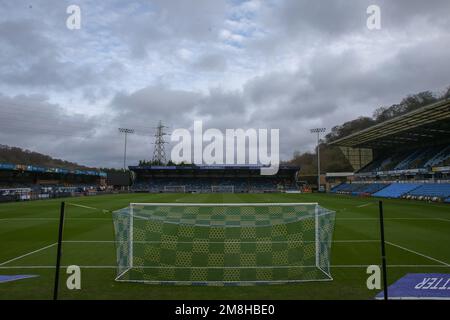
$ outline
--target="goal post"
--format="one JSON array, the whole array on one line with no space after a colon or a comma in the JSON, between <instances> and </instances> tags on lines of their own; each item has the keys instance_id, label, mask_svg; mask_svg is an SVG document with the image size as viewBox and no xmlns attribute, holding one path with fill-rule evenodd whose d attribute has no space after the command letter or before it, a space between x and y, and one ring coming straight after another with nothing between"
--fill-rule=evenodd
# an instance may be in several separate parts
<instances>
[{"instance_id":1,"label":"goal post","mask_svg":"<svg viewBox=\"0 0 450 320\"><path fill-rule=\"evenodd\" d=\"M177 186L164 186L164 192L179 193L185 193L186 191L186 187L184 185L181 185Z\"/></svg>"},{"instance_id":2,"label":"goal post","mask_svg":"<svg viewBox=\"0 0 450 320\"><path fill-rule=\"evenodd\" d=\"M113 213L117 259L117 281L124 281L157 284L202 285L249 285L332 280L330 268L331 245L334 228L335 212L324 208L315 203L252 203L214 204L172 203L133 203L128 207Z\"/></svg>"},{"instance_id":3,"label":"goal post","mask_svg":"<svg viewBox=\"0 0 450 320\"><path fill-rule=\"evenodd\" d=\"M115 234L115 238L117 263L117 276L116 280L123 276L127 272L133 268L133 251L132 249L133 243L132 239L134 238L133 231L134 227L132 223L133 219L132 206L113 212L113 221Z\"/></svg>"},{"instance_id":4,"label":"goal post","mask_svg":"<svg viewBox=\"0 0 450 320\"><path fill-rule=\"evenodd\" d=\"M215 185L211 186L211 192L214 193L234 193L234 185Z\"/></svg>"}]
</instances>

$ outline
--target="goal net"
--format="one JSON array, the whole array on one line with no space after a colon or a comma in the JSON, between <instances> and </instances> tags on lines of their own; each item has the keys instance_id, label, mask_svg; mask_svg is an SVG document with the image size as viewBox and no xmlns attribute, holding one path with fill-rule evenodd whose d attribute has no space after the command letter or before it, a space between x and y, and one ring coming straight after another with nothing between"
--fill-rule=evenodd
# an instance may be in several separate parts
<instances>
[{"instance_id":1,"label":"goal net","mask_svg":"<svg viewBox=\"0 0 450 320\"><path fill-rule=\"evenodd\" d=\"M117 281L143 282L157 284L222 285L247 285L332 280L330 269L330 255L335 216L335 212L326 209L314 203L240 204L168 204L133 203L128 207L113 213L117 258Z\"/></svg>"},{"instance_id":2,"label":"goal net","mask_svg":"<svg viewBox=\"0 0 450 320\"><path fill-rule=\"evenodd\" d=\"M215 186L214 185L210 187L212 188L211 189L212 193L234 193L234 186L232 185L222 185L224 186L219 185Z\"/></svg>"},{"instance_id":3,"label":"goal net","mask_svg":"<svg viewBox=\"0 0 450 320\"><path fill-rule=\"evenodd\" d=\"M164 186L164 190L165 192L180 193L185 193L185 186Z\"/></svg>"}]
</instances>

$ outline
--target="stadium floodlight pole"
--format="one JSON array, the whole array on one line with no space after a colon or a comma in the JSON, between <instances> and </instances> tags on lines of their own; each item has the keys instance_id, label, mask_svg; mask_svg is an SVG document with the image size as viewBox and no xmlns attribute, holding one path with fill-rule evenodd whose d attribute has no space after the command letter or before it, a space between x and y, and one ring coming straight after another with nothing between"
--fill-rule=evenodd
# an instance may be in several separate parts
<instances>
[{"instance_id":1,"label":"stadium floodlight pole","mask_svg":"<svg viewBox=\"0 0 450 320\"><path fill-rule=\"evenodd\" d=\"M126 170L126 160L127 142L127 136L128 134L132 134L136 131L134 129L122 128L118 128L119 132L124 133L125 138L124 147L124 161L123 168L125 172Z\"/></svg>"},{"instance_id":2,"label":"stadium floodlight pole","mask_svg":"<svg viewBox=\"0 0 450 320\"><path fill-rule=\"evenodd\" d=\"M317 182L318 192L320 192L320 133L324 133L326 130L326 128L315 128L310 130L311 133L317 133L317 167L318 173Z\"/></svg>"}]
</instances>

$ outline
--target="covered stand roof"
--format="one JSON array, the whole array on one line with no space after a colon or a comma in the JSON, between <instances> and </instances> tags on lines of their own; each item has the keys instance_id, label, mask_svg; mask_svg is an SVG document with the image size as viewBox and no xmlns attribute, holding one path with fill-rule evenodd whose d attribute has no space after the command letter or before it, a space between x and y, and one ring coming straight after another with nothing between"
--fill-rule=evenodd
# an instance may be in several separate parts
<instances>
[{"instance_id":1,"label":"covered stand roof","mask_svg":"<svg viewBox=\"0 0 450 320\"><path fill-rule=\"evenodd\" d=\"M434 104L423 107L403 115L373 126L340 139L331 142L330 145L358 148L366 148L381 149L389 147L414 147L427 146L431 144L440 144L450 142L450 100L445 100Z\"/></svg>"}]
</instances>

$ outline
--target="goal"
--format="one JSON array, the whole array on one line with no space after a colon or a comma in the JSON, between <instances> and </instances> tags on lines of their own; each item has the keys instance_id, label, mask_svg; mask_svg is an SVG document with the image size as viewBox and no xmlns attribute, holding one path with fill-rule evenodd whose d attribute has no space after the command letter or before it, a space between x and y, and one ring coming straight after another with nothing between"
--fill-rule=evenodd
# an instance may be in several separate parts
<instances>
[{"instance_id":1,"label":"goal","mask_svg":"<svg viewBox=\"0 0 450 320\"><path fill-rule=\"evenodd\" d=\"M179 193L185 193L185 187L184 185L182 186L164 186L164 192Z\"/></svg>"},{"instance_id":2,"label":"goal","mask_svg":"<svg viewBox=\"0 0 450 320\"><path fill-rule=\"evenodd\" d=\"M214 184L211 188L212 193L234 193L234 185L218 185L214 186Z\"/></svg>"},{"instance_id":3,"label":"goal","mask_svg":"<svg viewBox=\"0 0 450 320\"><path fill-rule=\"evenodd\" d=\"M133 203L128 207L113 213L117 259L117 281L124 281L157 284L202 285L249 285L332 280L330 269L330 255L335 216L335 212L326 209L315 203L278 203L274 204L254 203L227 204L157 203Z\"/></svg>"}]
</instances>

